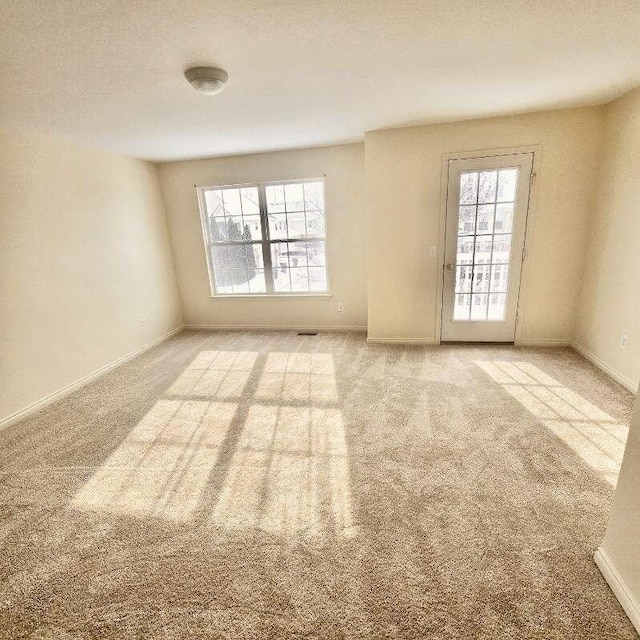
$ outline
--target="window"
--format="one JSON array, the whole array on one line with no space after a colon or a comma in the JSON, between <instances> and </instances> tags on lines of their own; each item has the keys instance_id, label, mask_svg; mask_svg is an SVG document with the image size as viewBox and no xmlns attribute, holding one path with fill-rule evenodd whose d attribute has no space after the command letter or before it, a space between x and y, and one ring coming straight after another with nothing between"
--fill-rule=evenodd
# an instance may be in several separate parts
<instances>
[{"instance_id":1,"label":"window","mask_svg":"<svg viewBox=\"0 0 640 640\"><path fill-rule=\"evenodd\" d=\"M231 295L302 294L324 293L328 291L325 251L324 181L320 180L301 181L224 187L207 187L199 189L201 215L212 289L215 294Z\"/></svg>"}]
</instances>

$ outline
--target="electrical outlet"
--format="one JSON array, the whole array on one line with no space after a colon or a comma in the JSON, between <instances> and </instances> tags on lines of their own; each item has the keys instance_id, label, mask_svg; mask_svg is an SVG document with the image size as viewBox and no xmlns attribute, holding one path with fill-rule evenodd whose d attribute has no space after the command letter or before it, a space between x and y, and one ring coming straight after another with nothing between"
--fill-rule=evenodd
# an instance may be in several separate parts
<instances>
[{"instance_id":1,"label":"electrical outlet","mask_svg":"<svg viewBox=\"0 0 640 640\"><path fill-rule=\"evenodd\" d=\"M146 318L141 318L141 323L143 327L145 327L147 326L147 322Z\"/></svg>"},{"instance_id":2,"label":"electrical outlet","mask_svg":"<svg viewBox=\"0 0 640 640\"><path fill-rule=\"evenodd\" d=\"M620 342L620 347L624 349L625 348L627 347L628 341L628 337L626 334L622 334Z\"/></svg>"},{"instance_id":3,"label":"electrical outlet","mask_svg":"<svg viewBox=\"0 0 640 640\"><path fill-rule=\"evenodd\" d=\"M337 302L335 306L336 311L339 312L344 312L345 309L344 304L343 302Z\"/></svg>"},{"instance_id":4,"label":"electrical outlet","mask_svg":"<svg viewBox=\"0 0 640 640\"><path fill-rule=\"evenodd\" d=\"M435 258L436 256L436 247L434 246L430 246L428 256L429 254L429 258Z\"/></svg>"}]
</instances>

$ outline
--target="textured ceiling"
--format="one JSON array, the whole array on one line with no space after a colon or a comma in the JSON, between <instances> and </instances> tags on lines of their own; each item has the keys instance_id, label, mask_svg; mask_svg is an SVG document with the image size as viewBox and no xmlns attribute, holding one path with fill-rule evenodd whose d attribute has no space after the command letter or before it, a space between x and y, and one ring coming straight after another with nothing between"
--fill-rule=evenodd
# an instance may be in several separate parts
<instances>
[{"instance_id":1,"label":"textured ceiling","mask_svg":"<svg viewBox=\"0 0 640 640\"><path fill-rule=\"evenodd\" d=\"M640 82L640 5L637 0L297 0L293 1L185 0L0 0L0 127L23 127L73 138L88 144L147 159L162 160L358 141L366 130L403 125L607 102ZM195 64L219 64L231 74L226 90L216 97L196 93L182 77L183 68Z\"/></svg>"}]
</instances>

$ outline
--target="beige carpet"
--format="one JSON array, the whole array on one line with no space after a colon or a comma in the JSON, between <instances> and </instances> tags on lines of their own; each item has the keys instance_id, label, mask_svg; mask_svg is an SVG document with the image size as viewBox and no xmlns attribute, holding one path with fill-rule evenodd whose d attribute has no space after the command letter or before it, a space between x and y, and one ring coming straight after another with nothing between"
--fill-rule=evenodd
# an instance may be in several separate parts
<instances>
[{"instance_id":1,"label":"beige carpet","mask_svg":"<svg viewBox=\"0 0 640 640\"><path fill-rule=\"evenodd\" d=\"M363 336L185 332L30 418L0 432L0 637L10 638L634 638L636 634L591 559L603 536L632 404L632 396L570 350L464 346L414 347L367 345Z\"/></svg>"}]
</instances>

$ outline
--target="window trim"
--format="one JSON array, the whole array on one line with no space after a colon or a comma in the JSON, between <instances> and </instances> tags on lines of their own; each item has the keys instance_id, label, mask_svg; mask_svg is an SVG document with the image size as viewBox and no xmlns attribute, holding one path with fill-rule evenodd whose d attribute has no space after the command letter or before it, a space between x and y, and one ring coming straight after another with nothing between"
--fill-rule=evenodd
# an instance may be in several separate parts
<instances>
[{"instance_id":1,"label":"window trim","mask_svg":"<svg viewBox=\"0 0 640 640\"><path fill-rule=\"evenodd\" d=\"M210 298L216 299L223 298L244 298L248 299L269 298L290 298L294 297L315 298L321 298L332 297L329 275L329 262L327 254L328 234L325 174L319 177L230 184L224 184L200 186L194 185L196 189L203 241L210 287ZM280 242L292 243L299 242L306 242L310 238L298 238L279 240L271 240L266 197L266 187L276 185L314 183L321 182L323 186L323 195L324 235L310 239L323 241L325 245L325 269L326 289L322 291L287 291L277 292L274 287L271 245ZM206 192L225 189L241 189L244 188L256 188L258 192L259 216L262 229L262 239L244 243L225 241L215 243L222 246L226 245L251 244L260 245L263 253L265 284L265 292L254 292L224 293L218 292L216 288L215 273L211 260L211 247L214 243L210 243L207 226Z\"/></svg>"}]
</instances>

